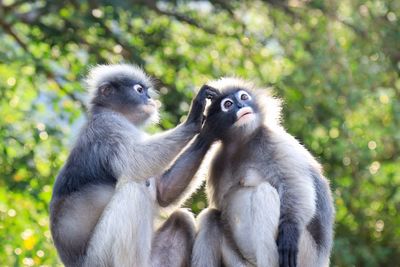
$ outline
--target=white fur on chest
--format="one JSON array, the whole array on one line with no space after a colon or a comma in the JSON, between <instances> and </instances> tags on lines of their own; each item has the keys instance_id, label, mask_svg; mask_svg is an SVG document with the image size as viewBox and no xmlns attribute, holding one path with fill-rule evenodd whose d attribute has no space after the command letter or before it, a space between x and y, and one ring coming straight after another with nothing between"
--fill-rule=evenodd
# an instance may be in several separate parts
<instances>
[{"instance_id":1,"label":"white fur on chest","mask_svg":"<svg viewBox=\"0 0 400 267\"><path fill-rule=\"evenodd\" d=\"M278 257L277 247L275 242L278 230L280 211L280 203L278 193L269 183L261 181L257 186L252 186L242 187L230 194L227 204L222 214L228 222L230 227L232 236L239 250L244 258L255 266L276 266Z\"/></svg>"}]
</instances>

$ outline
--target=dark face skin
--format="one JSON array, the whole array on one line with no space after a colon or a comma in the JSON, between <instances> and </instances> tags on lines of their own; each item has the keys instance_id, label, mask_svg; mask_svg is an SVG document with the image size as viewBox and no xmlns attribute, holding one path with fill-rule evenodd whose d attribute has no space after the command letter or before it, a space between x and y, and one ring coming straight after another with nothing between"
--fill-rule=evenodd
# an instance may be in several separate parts
<instances>
[{"instance_id":1,"label":"dark face skin","mask_svg":"<svg viewBox=\"0 0 400 267\"><path fill-rule=\"evenodd\" d=\"M231 137L238 137L239 135L248 133L257 123L259 116L259 108L250 92L249 92L242 88L233 88L212 99L212 103L208 109L208 113L205 125L207 127L207 131L218 139L227 140Z\"/></svg>"},{"instance_id":2,"label":"dark face skin","mask_svg":"<svg viewBox=\"0 0 400 267\"><path fill-rule=\"evenodd\" d=\"M156 111L156 105L149 95L149 87L139 81L136 81L130 78L123 77L100 85L97 93L92 102L95 106L108 108L123 114L131 121L136 124L140 124L149 118L152 113Z\"/></svg>"}]
</instances>

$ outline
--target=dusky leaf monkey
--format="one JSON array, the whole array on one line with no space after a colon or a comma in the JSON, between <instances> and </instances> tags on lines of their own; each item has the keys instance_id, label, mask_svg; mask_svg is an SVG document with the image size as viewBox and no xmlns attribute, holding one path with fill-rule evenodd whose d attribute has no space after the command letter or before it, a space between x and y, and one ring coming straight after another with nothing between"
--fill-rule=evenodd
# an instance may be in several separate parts
<instances>
[{"instance_id":1,"label":"dusky leaf monkey","mask_svg":"<svg viewBox=\"0 0 400 267\"><path fill-rule=\"evenodd\" d=\"M322 173L321 166L307 150L292 136L286 132L280 123L281 104L279 100L267 94L266 90L258 90L250 83L234 78L224 78L207 85L220 91L219 96L214 98L206 113L207 118L202 130L205 134L199 134L197 142L207 147L217 139L222 143L212 160L207 185L209 207L199 215L199 228L193 249L192 267L234 266L289 267L328 267L333 237L334 209L329 183Z\"/></svg>"},{"instance_id":2,"label":"dusky leaf monkey","mask_svg":"<svg viewBox=\"0 0 400 267\"><path fill-rule=\"evenodd\" d=\"M174 129L155 135L149 135L142 129L143 125L157 117L158 111L155 101L150 97L153 86L151 79L139 68L134 65L100 65L91 70L87 79L90 95L89 119L81 130L66 162L57 177L54 186L50 209L51 230L54 242L61 259L66 266L97 266L134 267L161 266L158 262L163 262L163 266L188 266L194 235L194 220L190 213L181 210L175 211L162 226L155 231L153 227L154 218L157 213L158 201L163 207L177 199L191 180L182 181L161 174L178 154L201 129L206 98L212 94L212 90L203 88L194 99L186 121Z\"/></svg>"}]
</instances>

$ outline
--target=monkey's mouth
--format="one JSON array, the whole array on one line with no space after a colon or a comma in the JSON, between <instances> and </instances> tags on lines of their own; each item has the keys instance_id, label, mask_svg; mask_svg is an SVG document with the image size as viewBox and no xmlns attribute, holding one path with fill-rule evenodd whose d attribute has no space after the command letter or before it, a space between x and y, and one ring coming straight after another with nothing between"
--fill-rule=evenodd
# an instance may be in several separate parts
<instances>
[{"instance_id":1,"label":"monkey's mouth","mask_svg":"<svg viewBox=\"0 0 400 267\"><path fill-rule=\"evenodd\" d=\"M157 106L156 101L155 101L151 99L149 99L146 104L148 106L158 107Z\"/></svg>"},{"instance_id":2,"label":"monkey's mouth","mask_svg":"<svg viewBox=\"0 0 400 267\"><path fill-rule=\"evenodd\" d=\"M141 109L146 113L152 114L151 113L155 112L158 108L157 102L151 99L149 100L148 100L146 104L142 105Z\"/></svg>"},{"instance_id":3,"label":"monkey's mouth","mask_svg":"<svg viewBox=\"0 0 400 267\"><path fill-rule=\"evenodd\" d=\"M245 117L249 115L252 115L254 113L252 112L247 112L245 113L238 118L238 120Z\"/></svg>"},{"instance_id":4,"label":"monkey's mouth","mask_svg":"<svg viewBox=\"0 0 400 267\"><path fill-rule=\"evenodd\" d=\"M239 120L245 117L249 117L248 116L253 114L254 113L252 109L253 108L247 107L243 107L245 108L241 108L237 113L237 120Z\"/></svg>"},{"instance_id":5,"label":"monkey's mouth","mask_svg":"<svg viewBox=\"0 0 400 267\"><path fill-rule=\"evenodd\" d=\"M245 107L241 109L237 112L237 119L235 124L237 125L241 125L246 123L254 117L254 113L251 107Z\"/></svg>"},{"instance_id":6,"label":"monkey's mouth","mask_svg":"<svg viewBox=\"0 0 400 267\"><path fill-rule=\"evenodd\" d=\"M142 110L146 113L149 113L150 114L156 111L157 107L156 109L156 104L154 103L149 103L147 104L142 106Z\"/></svg>"}]
</instances>

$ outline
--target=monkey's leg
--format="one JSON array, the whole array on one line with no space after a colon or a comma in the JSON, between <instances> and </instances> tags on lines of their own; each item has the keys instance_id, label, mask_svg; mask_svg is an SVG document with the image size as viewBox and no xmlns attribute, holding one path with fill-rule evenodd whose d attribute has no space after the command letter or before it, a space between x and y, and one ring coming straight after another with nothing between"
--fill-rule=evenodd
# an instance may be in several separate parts
<instances>
[{"instance_id":1,"label":"monkey's leg","mask_svg":"<svg viewBox=\"0 0 400 267\"><path fill-rule=\"evenodd\" d=\"M201 212L198 218L198 226L199 230L197 234L193 248L191 267L218 267L222 266L231 267L242 267L251 266L250 264L246 264L246 262L232 247L224 235L221 223L221 215L219 210L208 208Z\"/></svg>"},{"instance_id":2,"label":"monkey's leg","mask_svg":"<svg viewBox=\"0 0 400 267\"><path fill-rule=\"evenodd\" d=\"M317 248L317 245L312 237L308 231L304 231L300 236L299 245L299 251L297 257L297 262L299 267L328 267L329 265L329 257L321 257L321 256Z\"/></svg>"},{"instance_id":3,"label":"monkey's leg","mask_svg":"<svg viewBox=\"0 0 400 267\"><path fill-rule=\"evenodd\" d=\"M199 232L197 234L193 248L192 254L191 267L217 267L221 266L222 258L221 249L222 235L222 231L219 226L220 222L220 212L215 209L204 209L199 215L197 219Z\"/></svg>"},{"instance_id":4,"label":"monkey's leg","mask_svg":"<svg viewBox=\"0 0 400 267\"><path fill-rule=\"evenodd\" d=\"M273 267L278 266L279 258L278 249L276 243L276 239L278 231L280 212L280 201L278 193L276 189L266 182L264 182L256 187L251 199L253 222L252 238L255 242L256 259L258 267Z\"/></svg>"},{"instance_id":5,"label":"monkey's leg","mask_svg":"<svg viewBox=\"0 0 400 267\"><path fill-rule=\"evenodd\" d=\"M184 209L179 210L174 212L169 218L156 232L152 243L151 260L152 267L190 267L190 258L195 236L195 223L193 215Z\"/></svg>"},{"instance_id":6,"label":"monkey's leg","mask_svg":"<svg viewBox=\"0 0 400 267\"><path fill-rule=\"evenodd\" d=\"M154 206L154 198L152 199L147 187L144 182L140 183L131 181L117 186L115 193L105 209L92 235L86 255L84 265L86 267L101 267L105 266L132 267L143 267L150 266L149 262L151 250L151 243L153 232Z\"/></svg>"},{"instance_id":7,"label":"monkey's leg","mask_svg":"<svg viewBox=\"0 0 400 267\"><path fill-rule=\"evenodd\" d=\"M247 261L234 249L230 243L226 238L226 236L224 236L222 240L222 244L221 246L223 262L224 266L229 267L255 267L251 263Z\"/></svg>"},{"instance_id":8,"label":"monkey's leg","mask_svg":"<svg viewBox=\"0 0 400 267\"><path fill-rule=\"evenodd\" d=\"M54 243L63 262L68 267L72 267L81 266L84 259L87 244L90 240L91 234L104 210L111 199L115 191L112 186L100 185L87 186L82 190L60 198L53 198L50 205L50 213L51 229Z\"/></svg>"},{"instance_id":9,"label":"monkey's leg","mask_svg":"<svg viewBox=\"0 0 400 267\"><path fill-rule=\"evenodd\" d=\"M298 267L328 267L332 244L333 234L332 225L334 218L334 210L331 199L329 185L323 177L314 176L314 183L316 190L316 212L305 230L300 233L299 246L299 251L297 257Z\"/></svg>"},{"instance_id":10,"label":"monkey's leg","mask_svg":"<svg viewBox=\"0 0 400 267\"><path fill-rule=\"evenodd\" d=\"M258 186L252 187L239 187L236 191L234 190L228 195L225 201L227 204L222 217L228 221L231 234L237 248L245 259L255 265L261 267L274 267L278 266L278 261L279 257L276 242L276 238L279 222L280 201L277 191L267 182L261 182Z\"/></svg>"}]
</instances>

